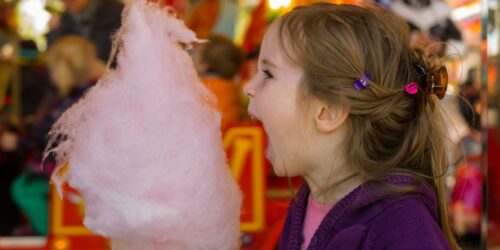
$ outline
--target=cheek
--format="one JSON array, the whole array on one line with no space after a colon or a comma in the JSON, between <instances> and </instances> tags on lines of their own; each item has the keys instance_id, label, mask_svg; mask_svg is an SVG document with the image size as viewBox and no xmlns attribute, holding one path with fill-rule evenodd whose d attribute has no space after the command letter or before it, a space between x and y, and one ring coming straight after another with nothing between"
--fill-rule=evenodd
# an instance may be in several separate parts
<instances>
[{"instance_id":1,"label":"cheek","mask_svg":"<svg viewBox=\"0 0 500 250\"><path fill-rule=\"evenodd\" d=\"M266 119L267 117L266 118L267 113L272 112L270 109L268 102L269 101L264 98L266 97L259 96L254 98L253 97L252 104L251 102L252 107L258 116L262 119Z\"/></svg>"},{"instance_id":2,"label":"cheek","mask_svg":"<svg viewBox=\"0 0 500 250\"><path fill-rule=\"evenodd\" d=\"M273 91L270 87L268 91L263 91L253 99L254 103L253 103L256 113L265 125L274 132L289 133L296 127L296 122L297 118L295 113L296 107L294 100L290 94L278 91Z\"/></svg>"}]
</instances>

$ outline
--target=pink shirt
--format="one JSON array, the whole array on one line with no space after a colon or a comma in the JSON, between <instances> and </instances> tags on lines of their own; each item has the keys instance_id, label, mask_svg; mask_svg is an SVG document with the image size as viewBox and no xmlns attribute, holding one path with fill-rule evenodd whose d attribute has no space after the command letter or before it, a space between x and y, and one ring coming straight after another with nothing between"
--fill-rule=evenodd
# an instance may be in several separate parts
<instances>
[{"instance_id":1,"label":"pink shirt","mask_svg":"<svg viewBox=\"0 0 500 250\"><path fill-rule=\"evenodd\" d=\"M304 241L300 249L307 249L312 238L315 232L319 226L321 222L326 215L333 206L334 205L326 205L320 204L313 199L312 196L309 196L308 201L304 222L303 231Z\"/></svg>"}]
</instances>

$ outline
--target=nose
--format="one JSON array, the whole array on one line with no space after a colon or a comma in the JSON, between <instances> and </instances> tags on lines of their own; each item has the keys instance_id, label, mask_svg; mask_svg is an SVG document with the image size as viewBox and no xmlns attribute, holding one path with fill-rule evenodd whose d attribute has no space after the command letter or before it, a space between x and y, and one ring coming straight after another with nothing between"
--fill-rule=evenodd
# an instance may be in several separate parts
<instances>
[{"instance_id":1,"label":"nose","mask_svg":"<svg viewBox=\"0 0 500 250\"><path fill-rule=\"evenodd\" d=\"M258 119L256 115L255 102L255 100L253 99L255 96L255 78L252 78L245 87L244 89L244 93L249 97L249 101L247 109L248 114L250 115L252 119Z\"/></svg>"},{"instance_id":2,"label":"nose","mask_svg":"<svg viewBox=\"0 0 500 250\"><path fill-rule=\"evenodd\" d=\"M252 79L253 80L250 80L246 86L245 85L244 92L248 97L253 98L255 95L254 81L256 80Z\"/></svg>"}]
</instances>

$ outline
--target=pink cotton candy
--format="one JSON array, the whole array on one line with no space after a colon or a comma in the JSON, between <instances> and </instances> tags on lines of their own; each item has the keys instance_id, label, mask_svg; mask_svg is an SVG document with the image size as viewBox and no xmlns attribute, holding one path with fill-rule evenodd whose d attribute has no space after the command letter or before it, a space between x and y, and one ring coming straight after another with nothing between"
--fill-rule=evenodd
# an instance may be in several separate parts
<instances>
[{"instance_id":1,"label":"pink cotton candy","mask_svg":"<svg viewBox=\"0 0 500 250\"><path fill-rule=\"evenodd\" d=\"M115 249L235 249L239 247L239 222L241 194L227 165L220 134L220 114L216 111L213 96L201 83L189 55L183 48L198 41L194 33L186 28L184 24L169 13L169 9L141 0L127 2L122 26L115 39L115 49L118 48L118 66L116 70L109 70L89 92L57 121L49 135L51 140L48 147L58 145L50 151L55 153L59 163L67 161L70 167L65 176L53 175L53 181L57 186L66 181L81 193L85 201L85 213L84 224L92 231L111 239ZM63 134L68 138L62 142L56 142Z\"/></svg>"}]
</instances>

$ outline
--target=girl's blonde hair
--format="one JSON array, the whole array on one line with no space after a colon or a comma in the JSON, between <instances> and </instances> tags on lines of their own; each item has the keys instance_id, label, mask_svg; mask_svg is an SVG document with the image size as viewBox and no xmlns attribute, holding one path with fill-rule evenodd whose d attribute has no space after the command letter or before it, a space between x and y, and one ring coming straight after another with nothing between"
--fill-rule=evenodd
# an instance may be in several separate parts
<instances>
[{"instance_id":1,"label":"girl's blonde hair","mask_svg":"<svg viewBox=\"0 0 500 250\"><path fill-rule=\"evenodd\" d=\"M380 8L372 7L366 8L350 5L339 5L321 3L299 7L278 19L279 42L283 51L292 62L301 67L305 72L301 83L306 97L314 97L331 104L348 107L350 113L347 122L349 129L343 148L346 159L366 180L379 180L391 173L402 172L416 177L421 180L426 179L434 187L438 200L440 225L453 249L458 248L449 225L444 188L444 175L448 165L444 144L446 134L438 97L423 90L427 80L418 69L419 65L427 72L435 72L440 65L436 60L417 50L411 49L409 43L410 39L408 26L403 20ZM360 91L354 88L354 80L363 75L366 70L372 74L372 81L368 88ZM420 88L417 95L410 95L404 91L404 85L414 80Z\"/></svg>"},{"instance_id":2,"label":"girl's blonde hair","mask_svg":"<svg viewBox=\"0 0 500 250\"><path fill-rule=\"evenodd\" d=\"M52 75L58 79L54 79L57 83L58 87L63 89L63 92L68 91L74 86L88 81L90 77L98 77L100 72L96 72L96 68L102 68L98 71L103 71L104 65L97 57L97 53L93 44L85 38L73 35L69 35L57 40L50 48L47 55L47 63Z\"/></svg>"}]
</instances>

